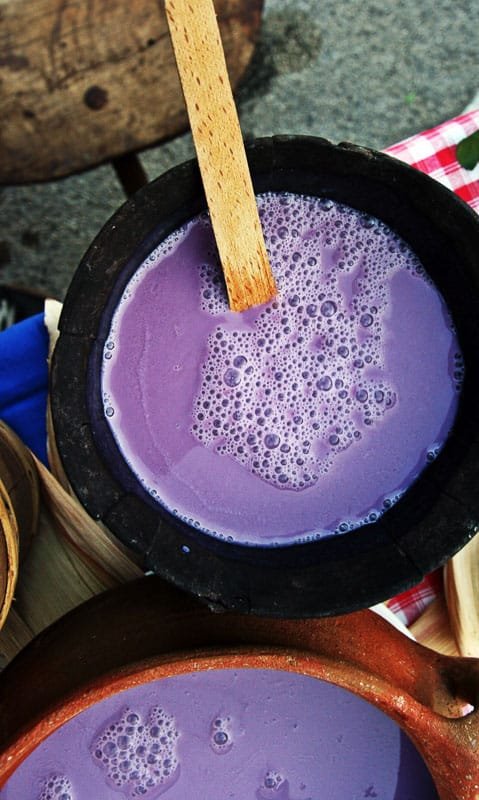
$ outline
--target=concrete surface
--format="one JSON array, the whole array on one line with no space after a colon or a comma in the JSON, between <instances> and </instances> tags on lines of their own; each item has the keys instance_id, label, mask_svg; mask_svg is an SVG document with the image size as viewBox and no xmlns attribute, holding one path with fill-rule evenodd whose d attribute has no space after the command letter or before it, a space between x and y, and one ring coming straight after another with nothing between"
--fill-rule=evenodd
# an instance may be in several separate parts
<instances>
[{"instance_id":1,"label":"concrete surface","mask_svg":"<svg viewBox=\"0 0 479 800\"><path fill-rule=\"evenodd\" d=\"M457 115L476 95L478 84L477 31L479 27L479 2L473 0L354 0L265 0L263 29L256 55L237 98L245 136L288 132L321 135L334 141L349 140L381 149L398 140ZM22 187L0 187L0 281L40 287L61 298L82 255L98 230L125 198L111 167L105 166L55 183ZM142 160L150 179L192 154L191 138L187 135L142 154Z\"/></svg>"}]
</instances>

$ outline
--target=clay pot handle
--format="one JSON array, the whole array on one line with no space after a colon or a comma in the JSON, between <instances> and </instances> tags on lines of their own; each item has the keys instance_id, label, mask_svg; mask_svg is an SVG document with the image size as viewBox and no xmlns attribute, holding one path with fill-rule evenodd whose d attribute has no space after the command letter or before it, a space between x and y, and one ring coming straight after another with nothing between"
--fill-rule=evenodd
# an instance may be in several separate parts
<instances>
[{"instance_id":1,"label":"clay pot handle","mask_svg":"<svg viewBox=\"0 0 479 800\"><path fill-rule=\"evenodd\" d=\"M327 620L316 620L310 623L320 641L321 653L343 659L381 677L406 692L418 702L446 718L462 716L465 704L479 705L479 659L450 657L436 652L408 638L376 614L369 611L360 611L346 616Z\"/></svg>"},{"instance_id":2,"label":"clay pot handle","mask_svg":"<svg viewBox=\"0 0 479 800\"><path fill-rule=\"evenodd\" d=\"M407 638L381 618L369 611L363 611L335 619L309 621L309 644L322 656L327 656L347 665L359 668L360 674L349 680L351 689L379 706L402 726L422 754L434 778L441 800L479 800L479 659L444 656ZM299 637L305 646L306 627ZM467 712L467 704L478 710Z\"/></svg>"},{"instance_id":3,"label":"clay pot handle","mask_svg":"<svg viewBox=\"0 0 479 800\"><path fill-rule=\"evenodd\" d=\"M479 660L444 656L409 639L373 612L361 611L335 618L299 620L270 620L235 617L233 626L230 615L213 618L196 610L194 620L196 641L199 646L214 637L218 644L238 643L272 646L280 652L292 648L291 663L293 667L346 688L376 705L400 724L422 754L435 781L441 800L479 800L479 710L463 716L466 704L477 705L479 695ZM182 625L191 630L186 617L182 617ZM179 620L175 619L175 627L179 628Z\"/></svg>"},{"instance_id":4,"label":"clay pot handle","mask_svg":"<svg viewBox=\"0 0 479 800\"><path fill-rule=\"evenodd\" d=\"M479 800L479 710L463 716L466 704L475 706L479 697L479 659L456 658L442 655L409 639L372 611L361 611L335 618L292 620L282 620L233 615L211 615L205 610L193 606L189 612L187 602L185 610L172 615L167 619L169 648L175 650L185 646L183 631L188 631L187 646L201 648L213 642L220 647L235 645L273 647L277 658L288 649L290 669L301 671L344 687L376 705L401 725L423 756L435 781L441 800Z\"/></svg>"}]
</instances>

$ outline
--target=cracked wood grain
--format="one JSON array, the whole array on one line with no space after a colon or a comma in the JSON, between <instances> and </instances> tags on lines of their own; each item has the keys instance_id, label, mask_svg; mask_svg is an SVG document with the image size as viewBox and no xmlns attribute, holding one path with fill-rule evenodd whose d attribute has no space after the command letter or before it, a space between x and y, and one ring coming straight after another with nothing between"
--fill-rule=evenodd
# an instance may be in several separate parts
<instances>
[{"instance_id":1,"label":"cracked wood grain","mask_svg":"<svg viewBox=\"0 0 479 800\"><path fill-rule=\"evenodd\" d=\"M187 117L170 40L163 2L156 0L119 0L78 2L70 0L3 0L1 7L0 48L0 184L18 184L55 178L84 169L127 152L134 151L178 134L187 128ZM260 22L263 0L215 0L232 84L236 86L251 58Z\"/></svg>"}]
</instances>

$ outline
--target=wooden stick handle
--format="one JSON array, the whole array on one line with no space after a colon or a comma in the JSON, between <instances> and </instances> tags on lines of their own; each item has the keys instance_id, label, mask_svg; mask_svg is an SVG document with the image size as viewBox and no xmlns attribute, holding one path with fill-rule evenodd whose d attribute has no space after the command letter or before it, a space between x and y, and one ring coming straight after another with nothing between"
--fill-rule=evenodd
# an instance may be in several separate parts
<instances>
[{"instance_id":1,"label":"wooden stick handle","mask_svg":"<svg viewBox=\"0 0 479 800\"><path fill-rule=\"evenodd\" d=\"M277 293L265 246L238 118L230 84L216 16L212 0L165 0L166 12L193 136L217 245L225 277L231 310L240 311L269 300Z\"/></svg>"}]
</instances>

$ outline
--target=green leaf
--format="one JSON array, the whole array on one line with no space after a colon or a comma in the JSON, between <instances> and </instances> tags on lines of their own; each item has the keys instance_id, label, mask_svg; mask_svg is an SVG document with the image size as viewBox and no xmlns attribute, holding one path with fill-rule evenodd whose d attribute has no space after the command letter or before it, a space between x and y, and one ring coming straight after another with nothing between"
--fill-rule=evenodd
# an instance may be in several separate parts
<instances>
[{"instance_id":1,"label":"green leaf","mask_svg":"<svg viewBox=\"0 0 479 800\"><path fill-rule=\"evenodd\" d=\"M456 152L457 159L461 166L471 171L479 162L479 131L476 132L464 139L457 145Z\"/></svg>"}]
</instances>

